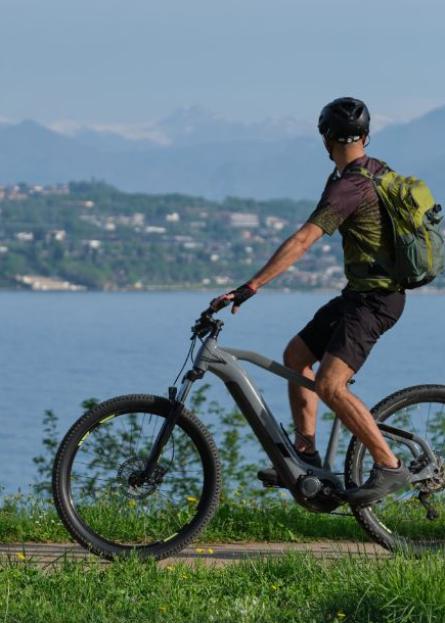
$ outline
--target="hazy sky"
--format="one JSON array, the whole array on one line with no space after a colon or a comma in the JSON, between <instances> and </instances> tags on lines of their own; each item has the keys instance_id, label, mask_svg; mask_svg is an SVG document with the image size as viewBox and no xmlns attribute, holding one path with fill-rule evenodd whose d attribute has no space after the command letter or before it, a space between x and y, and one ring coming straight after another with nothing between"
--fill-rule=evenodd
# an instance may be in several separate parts
<instances>
[{"instance_id":1,"label":"hazy sky","mask_svg":"<svg viewBox=\"0 0 445 623\"><path fill-rule=\"evenodd\" d=\"M441 0L222 0L53 0L0 0L0 116L16 120L31 118L46 122L67 119L83 122L115 123L142 123L169 113L176 108L196 104L236 119L255 120L268 116L293 115L303 120L314 121L322 104L336 96L349 94L366 99L374 113L392 118L408 118L445 103L445 47L444 43L445 3Z\"/></svg>"}]
</instances>

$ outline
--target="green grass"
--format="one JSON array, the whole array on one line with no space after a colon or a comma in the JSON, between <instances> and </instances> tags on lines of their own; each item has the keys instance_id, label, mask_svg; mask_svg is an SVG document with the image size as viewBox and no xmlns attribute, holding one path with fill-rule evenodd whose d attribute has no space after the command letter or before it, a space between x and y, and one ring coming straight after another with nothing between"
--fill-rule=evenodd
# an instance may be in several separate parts
<instances>
[{"instance_id":1,"label":"green grass","mask_svg":"<svg viewBox=\"0 0 445 623\"><path fill-rule=\"evenodd\" d=\"M353 517L312 513L295 504L288 494L279 492L256 499L237 497L221 502L215 517L200 536L198 541L212 543L246 541L267 541L274 542L287 541L300 542L323 539L365 541L370 540ZM103 507L98 504L82 513L87 522L96 532L109 539L137 542L149 536L153 540L160 540L174 533L194 515L193 502L187 502L179 515L167 509L152 514L147 522L146 516L131 507L111 504ZM5 500L0 508L0 542L6 543L26 541L43 542L63 542L71 539L59 519L53 506L37 500L16 496ZM418 539L443 539L445 534L445 509L441 508L440 518L432 522L427 519L425 511L416 500L402 506L388 504L384 512L379 508L379 516L389 528L399 533Z\"/></svg>"},{"instance_id":2,"label":"green grass","mask_svg":"<svg viewBox=\"0 0 445 623\"><path fill-rule=\"evenodd\" d=\"M290 555L285 557L246 562L222 568L188 567L184 565L170 566L164 569L151 562L142 564L135 560L114 563L106 567L67 563L61 568L50 571L41 571L29 565L18 566L7 565L0 568L0 620L13 623L119 623L183 623L321 623L330 622L405 623L442 622L445 617L445 562L441 557L430 556L416 560L398 557L378 561L343 558L333 562L319 561L308 555Z\"/></svg>"},{"instance_id":3,"label":"green grass","mask_svg":"<svg viewBox=\"0 0 445 623\"><path fill-rule=\"evenodd\" d=\"M310 513L295 504L291 499L274 496L259 501L245 500L222 502L213 520L204 532L199 536L201 542L272 541L306 541L323 539L366 540L368 539L353 517L341 517ZM41 542L62 542L70 540L53 507L42 502L16 497L5 501L0 509L0 542L6 543L26 541ZM119 522L119 514L111 511L95 521L94 526L100 533L110 534L110 524L122 535L130 526L126 522L127 516L121 519L122 526ZM165 521L161 525L163 529L162 535L166 536Z\"/></svg>"}]
</instances>

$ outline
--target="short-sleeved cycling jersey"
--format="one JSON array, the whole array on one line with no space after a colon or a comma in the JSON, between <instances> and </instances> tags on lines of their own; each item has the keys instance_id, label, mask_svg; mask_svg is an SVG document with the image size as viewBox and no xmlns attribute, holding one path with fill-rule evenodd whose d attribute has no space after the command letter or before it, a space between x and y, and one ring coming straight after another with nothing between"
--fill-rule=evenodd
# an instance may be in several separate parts
<instances>
[{"instance_id":1,"label":"short-sleeved cycling jersey","mask_svg":"<svg viewBox=\"0 0 445 623\"><path fill-rule=\"evenodd\" d=\"M319 226L326 234L331 235L339 228L343 243L345 274L348 281L347 289L364 292L376 289L396 291L401 289L383 267L391 265L393 254L393 237L390 220L379 200L372 181L351 171L353 167L364 167L374 174L378 174L386 165L377 159L364 156L348 164L340 175L337 170L330 175L320 201L308 221Z\"/></svg>"}]
</instances>

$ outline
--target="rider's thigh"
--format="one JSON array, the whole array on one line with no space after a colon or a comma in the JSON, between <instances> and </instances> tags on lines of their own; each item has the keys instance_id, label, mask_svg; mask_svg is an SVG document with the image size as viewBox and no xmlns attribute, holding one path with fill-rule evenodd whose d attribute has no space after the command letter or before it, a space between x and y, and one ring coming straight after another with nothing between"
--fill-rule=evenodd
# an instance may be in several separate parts
<instances>
[{"instance_id":1,"label":"rider's thigh","mask_svg":"<svg viewBox=\"0 0 445 623\"><path fill-rule=\"evenodd\" d=\"M289 342L284 350L283 357L285 365L297 370L302 371L306 368L312 369L312 367L317 361L317 359L304 342L299 335L295 335Z\"/></svg>"}]
</instances>

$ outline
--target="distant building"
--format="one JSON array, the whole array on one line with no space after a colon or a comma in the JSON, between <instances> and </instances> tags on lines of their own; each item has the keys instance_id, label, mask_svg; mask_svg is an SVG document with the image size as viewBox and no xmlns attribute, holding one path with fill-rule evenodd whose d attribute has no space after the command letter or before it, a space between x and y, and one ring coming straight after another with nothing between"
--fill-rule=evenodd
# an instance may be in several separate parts
<instances>
[{"instance_id":1,"label":"distant building","mask_svg":"<svg viewBox=\"0 0 445 623\"><path fill-rule=\"evenodd\" d=\"M47 195L68 195L70 191L69 186L68 184L58 184L54 186L53 185L49 185L44 187L42 192Z\"/></svg>"},{"instance_id":2,"label":"distant building","mask_svg":"<svg viewBox=\"0 0 445 623\"><path fill-rule=\"evenodd\" d=\"M282 230L287 224L287 221L283 219L273 216L270 216L266 217L266 227L274 229L278 231Z\"/></svg>"},{"instance_id":3,"label":"distant building","mask_svg":"<svg viewBox=\"0 0 445 623\"><path fill-rule=\"evenodd\" d=\"M92 239L94 240L89 240L87 243L90 249L94 250L98 250L101 247L102 243L100 240L96 240Z\"/></svg>"},{"instance_id":4,"label":"distant building","mask_svg":"<svg viewBox=\"0 0 445 623\"><path fill-rule=\"evenodd\" d=\"M48 232L47 236L47 240L51 240L59 242L63 242L66 238L66 231L62 229L63 230L52 230Z\"/></svg>"},{"instance_id":5,"label":"distant building","mask_svg":"<svg viewBox=\"0 0 445 623\"><path fill-rule=\"evenodd\" d=\"M183 248L188 250L192 250L196 249L201 248L203 247L203 243L195 241L189 241L183 243Z\"/></svg>"},{"instance_id":6,"label":"distant building","mask_svg":"<svg viewBox=\"0 0 445 623\"><path fill-rule=\"evenodd\" d=\"M14 201L20 201L28 198L28 195L24 192L22 192L18 186L14 186L10 191L8 194L8 199Z\"/></svg>"},{"instance_id":7,"label":"distant building","mask_svg":"<svg viewBox=\"0 0 445 623\"><path fill-rule=\"evenodd\" d=\"M31 232L19 232L15 234L15 236L18 241L25 242L29 242L34 240L34 234Z\"/></svg>"},{"instance_id":8,"label":"distant building","mask_svg":"<svg viewBox=\"0 0 445 623\"><path fill-rule=\"evenodd\" d=\"M67 281L36 275L16 275L16 280L21 283L28 286L33 290L46 291L81 291L86 290L85 286L77 285Z\"/></svg>"},{"instance_id":9,"label":"distant building","mask_svg":"<svg viewBox=\"0 0 445 623\"><path fill-rule=\"evenodd\" d=\"M134 213L131 218L131 224L134 226L138 227L142 227L143 226L145 221L145 217L143 213Z\"/></svg>"},{"instance_id":10,"label":"distant building","mask_svg":"<svg viewBox=\"0 0 445 623\"><path fill-rule=\"evenodd\" d=\"M219 285L227 285L232 282L231 281L230 277L226 276L215 276L214 279L216 284Z\"/></svg>"},{"instance_id":11,"label":"distant building","mask_svg":"<svg viewBox=\"0 0 445 623\"><path fill-rule=\"evenodd\" d=\"M255 228L259 226L259 220L258 215L251 213L229 213L229 222L232 227L247 228Z\"/></svg>"},{"instance_id":12,"label":"distant building","mask_svg":"<svg viewBox=\"0 0 445 623\"><path fill-rule=\"evenodd\" d=\"M173 222L171 223L179 222L180 220L180 215L176 212L171 213L167 214L165 218L167 222Z\"/></svg>"},{"instance_id":13,"label":"distant building","mask_svg":"<svg viewBox=\"0 0 445 623\"><path fill-rule=\"evenodd\" d=\"M166 229L165 227L155 226L148 226L145 228L145 232L149 234L164 234L166 233Z\"/></svg>"}]
</instances>

